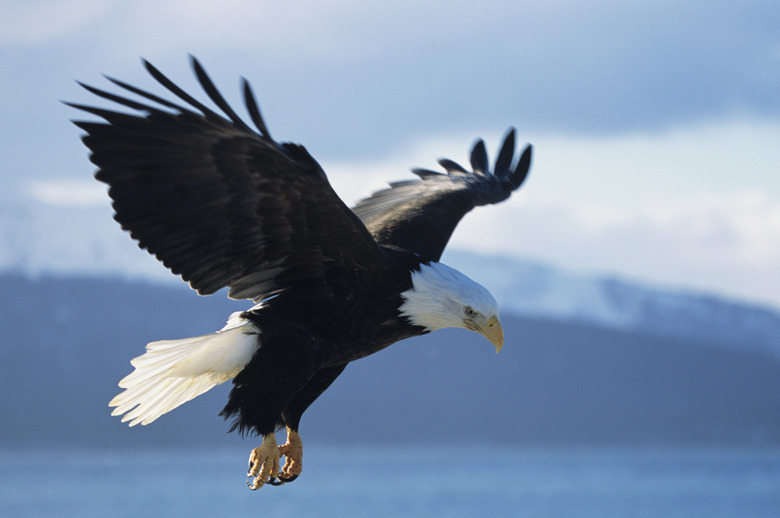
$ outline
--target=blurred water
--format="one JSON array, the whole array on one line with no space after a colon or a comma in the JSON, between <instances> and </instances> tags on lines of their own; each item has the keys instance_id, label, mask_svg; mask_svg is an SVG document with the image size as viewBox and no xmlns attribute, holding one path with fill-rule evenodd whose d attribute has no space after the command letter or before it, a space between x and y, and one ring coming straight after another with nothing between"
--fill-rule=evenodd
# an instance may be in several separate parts
<instances>
[{"instance_id":1,"label":"blurred water","mask_svg":"<svg viewBox=\"0 0 780 518\"><path fill-rule=\"evenodd\" d=\"M296 516L447 517L497 516L560 517L780 517L780 449L534 449L500 446L339 448L309 444L306 452L304 473L296 483L251 492L243 485L247 450L192 451L0 451L0 516L64 516L85 517L184 516L191 517L292 515Z\"/></svg>"}]
</instances>

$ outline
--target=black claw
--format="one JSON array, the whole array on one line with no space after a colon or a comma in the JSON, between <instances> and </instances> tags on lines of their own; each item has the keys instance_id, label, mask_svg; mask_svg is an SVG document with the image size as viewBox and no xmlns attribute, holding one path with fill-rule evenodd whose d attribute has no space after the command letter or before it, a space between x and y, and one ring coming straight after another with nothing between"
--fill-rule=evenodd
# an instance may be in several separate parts
<instances>
[{"instance_id":1,"label":"black claw","mask_svg":"<svg viewBox=\"0 0 780 518\"><path fill-rule=\"evenodd\" d=\"M273 486L279 486L284 484L285 482L283 479L282 481L280 476L280 480L277 480L277 477L273 476L270 476L268 480L267 479L266 484L269 484Z\"/></svg>"},{"instance_id":2,"label":"black claw","mask_svg":"<svg viewBox=\"0 0 780 518\"><path fill-rule=\"evenodd\" d=\"M276 476L269 476L264 485L280 486L286 483L291 482L297 479L299 475L293 475L289 477L285 477L281 471L276 478ZM253 490L259 489L253 486L252 476L248 474L246 482L248 487Z\"/></svg>"},{"instance_id":3,"label":"black claw","mask_svg":"<svg viewBox=\"0 0 780 518\"><path fill-rule=\"evenodd\" d=\"M299 475L298 474L294 474L289 477L282 476L284 475L280 473L278 476L279 480L283 482L284 483L292 482L296 480L297 479Z\"/></svg>"}]
</instances>

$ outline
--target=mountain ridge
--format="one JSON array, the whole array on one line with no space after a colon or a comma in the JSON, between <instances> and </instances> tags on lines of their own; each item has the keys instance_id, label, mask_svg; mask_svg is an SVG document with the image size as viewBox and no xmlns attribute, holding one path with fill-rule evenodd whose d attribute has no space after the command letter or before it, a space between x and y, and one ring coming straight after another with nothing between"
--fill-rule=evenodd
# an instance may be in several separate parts
<instances>
[{"instance_id":1,"label":"mountain ridge","mask_svg":"<svg viewBox=\"0 0 780 518\"><path fill-rule=\"evenodd\" d=\"M499 356L479 337L464 330L445 330L399 343L353 364L304 416L302 428L308 441L341 442L349 429L349 443L445 442L456 443L478 436L486 441L531 444L731 444L757 446L780 443L780 414L776 410L780 395L780 360L768 352L742 345L722 347L631 330L622 330L586 323L504 314L507 342ZM111 415L107 403L119 390L116 382L131 371L130 359L142 354L146 342L204 334L220 328L230 313L248 305L221 297L200 297L186 289L127 280L41 276L34 280L25 276L1 274L0 289L8 295L0 309L0 390L6 426L0 428L0 447L47 445L118 447L208 445L230 445L242 439L225 433L230 426L216 415L225 403L230 382L218 387L147 426L130 428Z\"/></svg>"},{"instance_id":2,"label":"mountain ridge","mask_svg":"<svg viewBox=\"0 0 780 518\"><path fill-rule=\"evenodd\" d=\"M780 356L780 313L771 307L680 288L660 288L611 276L593 276L570 273L539 262L522 261L504 257L487 257L455 251L450 262L466 271L479 271L483 281L495 295L502 309L516 314L590 323L616 329L631 330L725 346L741 345L758 349Z\"/></svg>"}]
</instances>

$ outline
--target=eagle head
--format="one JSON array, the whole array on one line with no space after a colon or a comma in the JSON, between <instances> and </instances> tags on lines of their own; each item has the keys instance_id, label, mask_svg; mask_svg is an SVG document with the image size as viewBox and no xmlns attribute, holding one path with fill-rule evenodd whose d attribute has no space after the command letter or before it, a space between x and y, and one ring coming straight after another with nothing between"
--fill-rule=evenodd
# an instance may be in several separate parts
<instances>
[{"instance_id":1,"label":"eagle head","mask_svg":"<svg viewBox=\"0 0 780 518\"><path fill-rule=\"evenodd\" d=\"M419 270L412 272L412 288L400 294L404 301L399 308L400 314L413 324L425 328L428 332L447 327L458 327L481 333L495 346L497 353L502 349L504 337L499 318L497 302L487 289L455 269L437 262L421 265Z\"/></svg>"}]
</instances>

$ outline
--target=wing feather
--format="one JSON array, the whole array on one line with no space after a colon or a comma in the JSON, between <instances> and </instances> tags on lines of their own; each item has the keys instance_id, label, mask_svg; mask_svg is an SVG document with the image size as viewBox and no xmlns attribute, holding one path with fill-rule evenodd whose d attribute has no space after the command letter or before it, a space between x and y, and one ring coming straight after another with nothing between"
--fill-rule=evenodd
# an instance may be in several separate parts
<instances>
[{"instance_id":1,"label":"wing feather","mask_svg":"<svg viewBox=\"0 0 780 518\"><path fill-rule=\"evenodd\" d=\"M262 135L270 139L272 138L265 123L260 111L259 106L255 98L250 84L247 80L242 78L243 88L245 103L251 119L260 133Z\"/></svg>"},{"instance_id":2,"label":"wing feather","mask_svg":"<svg viewBox=\"0 0 780 518\"><path fill-rule=\"evenodd\" d=\"M472 149L470 160L473 172L477 174L487 174L489 171L488 157L484 141L480 139L475 144Z\"/></svg>"},{"instance_id":3,"label":"wing feather","mask_svg":"<svg viewBox=\"0 0 780 518\"><path fill-rule=\"evenodd\" d=\"M128 113L76 104L71 105L104 121L73 121L87 133L82 139L91 152L90 160L99 167L95 178L109 185L116 219L140 245L204 296L229 286L231 298L261 299L284 290L304 288L311 293L333 293L337 269L370 269L384 261L384 255L363 224L336 195L319 165L302 146L272 141L248 83L244 82L244 97L251 120L261 133L254 132L229 106L199 63L192 57L194 72L207 95L228 118L218 114L178 87L150 63L143 62L155 80L189 107L182 106L119 80L108 78L113 84L149 102L142 102L85 85L89 92L136 112Z\"/></svg>"},{"instance_id":4,"label":"wing feather","mask_svg":"<svg viewBox=\"0 0 780 518\"><path fill-rule=\"evenodd\" d=\"M511 129L507 134L500 149L494 168L494 174L502 178L507 177L511 171L511 165L514 158L515 138L515 130Z\"/></svg>"},{"instance_id":5,"label":"wing feather","mask_svg":"<svg viewBox=\"0 0 780 518\"><path fill-rule=\"evenodd\" d=\"M504 139L493 172L490 171L485 144L479 139L473 147L470 156L473 171L469 171L452 160L442 159L438 162L448 173L442 174L423 169L412 170L420 179L392 183L388 188L379 191L357 203L353 210L364 223L378 243L416 252L423 261L438 261L453 231L464 215L476 206L499 203L509 197L512 191L519 187L526 178L530 165L532 148L528 144L513 167L515 139L515 130L511 128Z\"/></svg>"}]
</instances>

